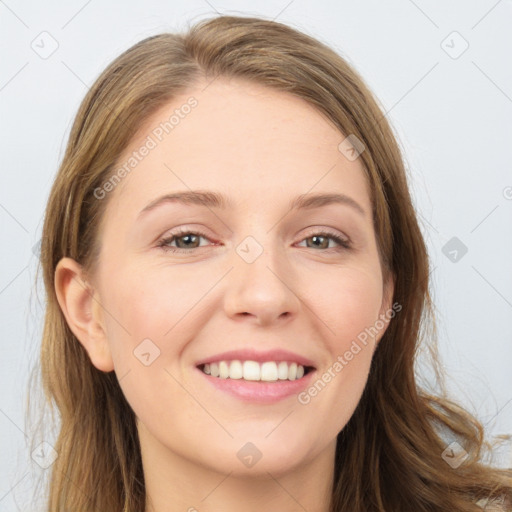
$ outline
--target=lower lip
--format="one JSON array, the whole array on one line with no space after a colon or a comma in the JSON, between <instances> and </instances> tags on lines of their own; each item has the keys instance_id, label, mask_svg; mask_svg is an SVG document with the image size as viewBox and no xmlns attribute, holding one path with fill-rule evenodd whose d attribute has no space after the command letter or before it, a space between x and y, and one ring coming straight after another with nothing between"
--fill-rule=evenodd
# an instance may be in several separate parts
<instances>
[{"instance_id":1,"label":"lower lip","mask_svg":"<svg viewBox=\"0 0 512 512\"><path fill-rule=\"evenodd\" d=\"M288 380L280 380L272 382L258 381L247 381L243 379L223 379L205 374L201 369L196 368L199 373L210 383L216 388L229 394L243 401L264 404L275 403L279 401L298 394L308 386L315 371L314 369L301 378L292 381Z\"/></svg>"}]
</instances>

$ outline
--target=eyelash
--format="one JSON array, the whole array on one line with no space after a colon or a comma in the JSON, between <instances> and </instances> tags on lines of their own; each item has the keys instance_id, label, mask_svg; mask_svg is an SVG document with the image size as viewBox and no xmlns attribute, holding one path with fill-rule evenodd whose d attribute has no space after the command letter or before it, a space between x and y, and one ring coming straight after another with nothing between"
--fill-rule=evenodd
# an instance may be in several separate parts
<instances>
[{"instance_id":1,"label":"eyelash","mask_svg":"<svg viewBox=\"0 0 512 512\"><path fill-rule=\"evenodd\" d=\"M158 247L167 252L176 253L189 253L195 249L199 249L201 247L190 248L192 249L186 249L171 247L167 245L184 235L198 235L201 237L209 240L208 236L204 233L200 231L180 230L177 232L172 234L171 236L163 238L158 242ZM338 245L338 247L326 249L322 251L343 251L351 248L351 242L340 237L334 232L327 230L323 231L314 233L303 239L302 241L315 236L321 236L329 238L335 241Z\"/></svg>"}]
</instances>

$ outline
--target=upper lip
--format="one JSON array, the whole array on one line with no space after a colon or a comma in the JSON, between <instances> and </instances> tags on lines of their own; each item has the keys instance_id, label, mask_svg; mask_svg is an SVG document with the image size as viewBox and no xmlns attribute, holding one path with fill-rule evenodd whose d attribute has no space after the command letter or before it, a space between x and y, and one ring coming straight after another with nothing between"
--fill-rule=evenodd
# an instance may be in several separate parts
<instances>
[{"instance_id":1,"label":"upper lip","mask_svg":"<svg viewBox=\"0 0 512 512\"><path fill-rule=\"evenodd\" d=\"M287 350L277 349L265 351L258 351L250 349L243 349L241 350L236 350L228 351L207 357L197 362L195 366L199 366L208 363L223 361L239 360L244 361L253 361L260 362L273 361L277 362L284 361L295 362L303 366L314 367L313 361L305 357Z\"/></svg>"}]
</instances>

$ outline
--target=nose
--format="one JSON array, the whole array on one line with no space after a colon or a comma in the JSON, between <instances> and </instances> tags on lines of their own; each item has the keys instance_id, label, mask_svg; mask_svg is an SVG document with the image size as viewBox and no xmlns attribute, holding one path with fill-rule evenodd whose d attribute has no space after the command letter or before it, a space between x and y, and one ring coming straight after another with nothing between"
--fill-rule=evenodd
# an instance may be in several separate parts
<instances>
[{"instance_id":1,"label":"nose","mask_svg":"<svg viewBox=\"0 0 512 512\"><path fill-rule=\"evenodd\" d=\"M235 251L233 255L233 269L226 277L224 300L224 308L227 315L236 321L245 320L261 326L270 325L274 323L290 321L296 314L300 306L300 301L294 286L296 279L284 252L274 248L270 250L266 245L261 253L254 261L246 260Z\"/></svg>"}]
</instances>

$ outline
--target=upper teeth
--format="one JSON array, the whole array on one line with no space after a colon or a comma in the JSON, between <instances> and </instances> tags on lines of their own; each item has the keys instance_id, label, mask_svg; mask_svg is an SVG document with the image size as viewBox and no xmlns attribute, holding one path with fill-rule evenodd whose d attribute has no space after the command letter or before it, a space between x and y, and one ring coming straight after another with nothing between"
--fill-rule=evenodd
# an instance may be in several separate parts
<instances>
[{"instance_id":1,"label":"upper teeth","mask_svg":"<svg viewBox=\"0 0 512 512\"><path fill-rule=\"evenodd\" d=\"M241 379L253 381L261 381L294 380L302 378L304 374L304 367L298 363L276 362L272 361L261 363L254 361L246 361L235 360L231 361L222 361L204 364L203 368L203 372L214 377L237 379Z\"/></svg>"}]
</instances>

